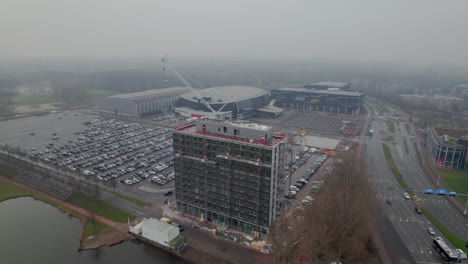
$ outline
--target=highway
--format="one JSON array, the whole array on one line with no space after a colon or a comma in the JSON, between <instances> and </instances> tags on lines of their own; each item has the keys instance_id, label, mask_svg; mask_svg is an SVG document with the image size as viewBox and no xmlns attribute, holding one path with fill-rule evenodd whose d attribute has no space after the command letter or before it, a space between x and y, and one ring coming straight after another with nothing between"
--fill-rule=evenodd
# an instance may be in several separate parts
<instances>
[{"instance_id":1,"label":"highway","mask_svg":"<svg viewBox=\"0 0 468 264\"><path fill-rule=\"evenodd\" d=\"M404 123L400 122L400 125L395 125L395 130L394 137L397 145L389 144L391 148L393 156L399 170L407 184L416 190L421 191L428 188L435 189L436 187L425 174L420 165L414 143L416 139L414 136L409 135ZM420 197L424 205L431 213L434 217L456 235L468 242L468 221L447 199L456 199L453 197L434 195L427 195L422 192L413 192ZM407 141L407 150L406 150L404 141Z\"/></svg>"},{"instance_id":2,"label":"highway","mask_svg":"<svg viewBox=\"0 0 468 264\"><path fill-rule=\"evenodd\" d=\"M435 195L425 195L422 191L428 188L436 189L434 185L424 173L418 159L415 144L417 138L409 133L406 129L405 123L408 119L404 120L400 119L400 124L395 123L395 133L389 132L386 121L388 117L379 115L379 119L375 118L370 127L374 130L374 136L367 138L366 158L371 182L375 187L378 200L385 213L413 257L416 263L441 263L441 259L438 253L433 249L432 237L427 230L431 226L436 232L436 236L441 236L451 247L455 248L430 222L423 214L419 215L415 211L416 204L411 200L404 199L402 189L393 175L387 163L383 150L382 143L386 144L390 147L394 161L405 182L414 189L414 193L437 220L464 240L468 240L468 221L461 214L447 199L455 198ZM390 199L392 204L387 204L385 199Z\"/></svg>"},{"instance_id":3,"label":"highway","mask_svg":"<svg viewBox=\"0 0 468 264\"><path fill-rule=\"evenodd\" d=\"M372 122L371 129L374 129L374 136L369 138L367 142L366 155L366 159L371 180L377 191L377 196L379 203L383 209L385 214L393 225L413 257L416 263L440 263L440 259L438 253L432 248L432 236L428 233L427 228L432 226L427 218L423 215L419 215L414 211L415 205L411 200L406 200L403 196L403 191L393 175L388 165L383 151L382 142L382 137L386 137L380 132L386 130L386 124L380 121ZM392 204L387 204L385 199L390 199Z\"/></svg>"}]
</instances>

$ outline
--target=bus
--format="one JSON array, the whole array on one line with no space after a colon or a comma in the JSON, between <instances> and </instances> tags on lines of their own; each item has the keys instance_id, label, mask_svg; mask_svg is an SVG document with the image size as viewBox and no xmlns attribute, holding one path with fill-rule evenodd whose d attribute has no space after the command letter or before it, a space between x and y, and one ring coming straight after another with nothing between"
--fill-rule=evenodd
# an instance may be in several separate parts
<instances>
[{"instance_id":1,"label":"bus","mask_svg":"<svg viewBox=\"0 0 468 264\"><path fill-rule=\"evenodd\" d=\"M444 240L440 237L436 237L433 239L434 247L436 250L444 259L447 263L466 263L467 257L466 253L465 253L459 249L454 250L450 248Z\"/></svg>"}]
</instances>

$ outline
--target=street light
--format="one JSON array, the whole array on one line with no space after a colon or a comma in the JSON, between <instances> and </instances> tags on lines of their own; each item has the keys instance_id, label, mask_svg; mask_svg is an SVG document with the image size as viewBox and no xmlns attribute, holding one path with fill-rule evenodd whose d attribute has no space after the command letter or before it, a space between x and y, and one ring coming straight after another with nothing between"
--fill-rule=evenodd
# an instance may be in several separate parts
<instances>
[{"instance_id":1,"label":"street light","mask_svg":"<svg viewBox=\"0 0 468 264\"><path fill-rule=\"evenodd\" d=\"M438 170L437 171L437 167L436 170L438 177L436 188L438 188L440 180L440 174Z\"/></svg>"},{"instance_id":2,"label":"street light","mask_svg":"<svg viewBox=\"0 0 468 264\"><path fill-rule=\"evenodd\" d=\"M464 210L464 211L465 216L468 212L467 213L468 205L468 200L467 198L466 204Z\"/></svg>"}]
</instances>

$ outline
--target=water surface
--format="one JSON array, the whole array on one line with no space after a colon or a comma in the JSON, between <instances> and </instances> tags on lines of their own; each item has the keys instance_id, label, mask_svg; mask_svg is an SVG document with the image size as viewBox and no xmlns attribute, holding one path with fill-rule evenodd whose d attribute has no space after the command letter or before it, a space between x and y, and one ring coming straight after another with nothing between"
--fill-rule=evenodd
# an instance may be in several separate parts
<instances>
[{"instance_id":1,"label":"water surface","mask_svg":"<svg viewBox=\"0 0 468 264\"><path fill-rule=\"evenodd\" d=\"M96 250L78 252L79 236L82 230L82 225L80 220L65 213L52 206L29 197L0 201L0 264L29 264L36 263L59 264L97 263L102 264L132 263L145 264L167 264L171 263L181 264L186 262L167 254L162 251L142 243L127 242L111 247L103 247Z\"/></svg>"}]
</instances>

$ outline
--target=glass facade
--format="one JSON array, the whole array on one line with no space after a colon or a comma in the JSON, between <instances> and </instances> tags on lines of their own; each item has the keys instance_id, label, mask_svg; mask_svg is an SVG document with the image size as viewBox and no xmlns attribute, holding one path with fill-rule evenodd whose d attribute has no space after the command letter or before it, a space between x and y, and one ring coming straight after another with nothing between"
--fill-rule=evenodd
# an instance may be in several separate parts
<instances>
[{"instance_id":1,"label":"glass facade","mask_svg":"<svg viewBox=\"0 0 468 264\"><path fill-rule=\"evenodd\" d=\"M467 148L463 146L459 145L450 145L441 143L438 139L436 132L429 128L428 132L427 143L431 153L437 166L447 168L453 168L458 169L463 168L466 157Z\"/></svg>"}]
</instances>

